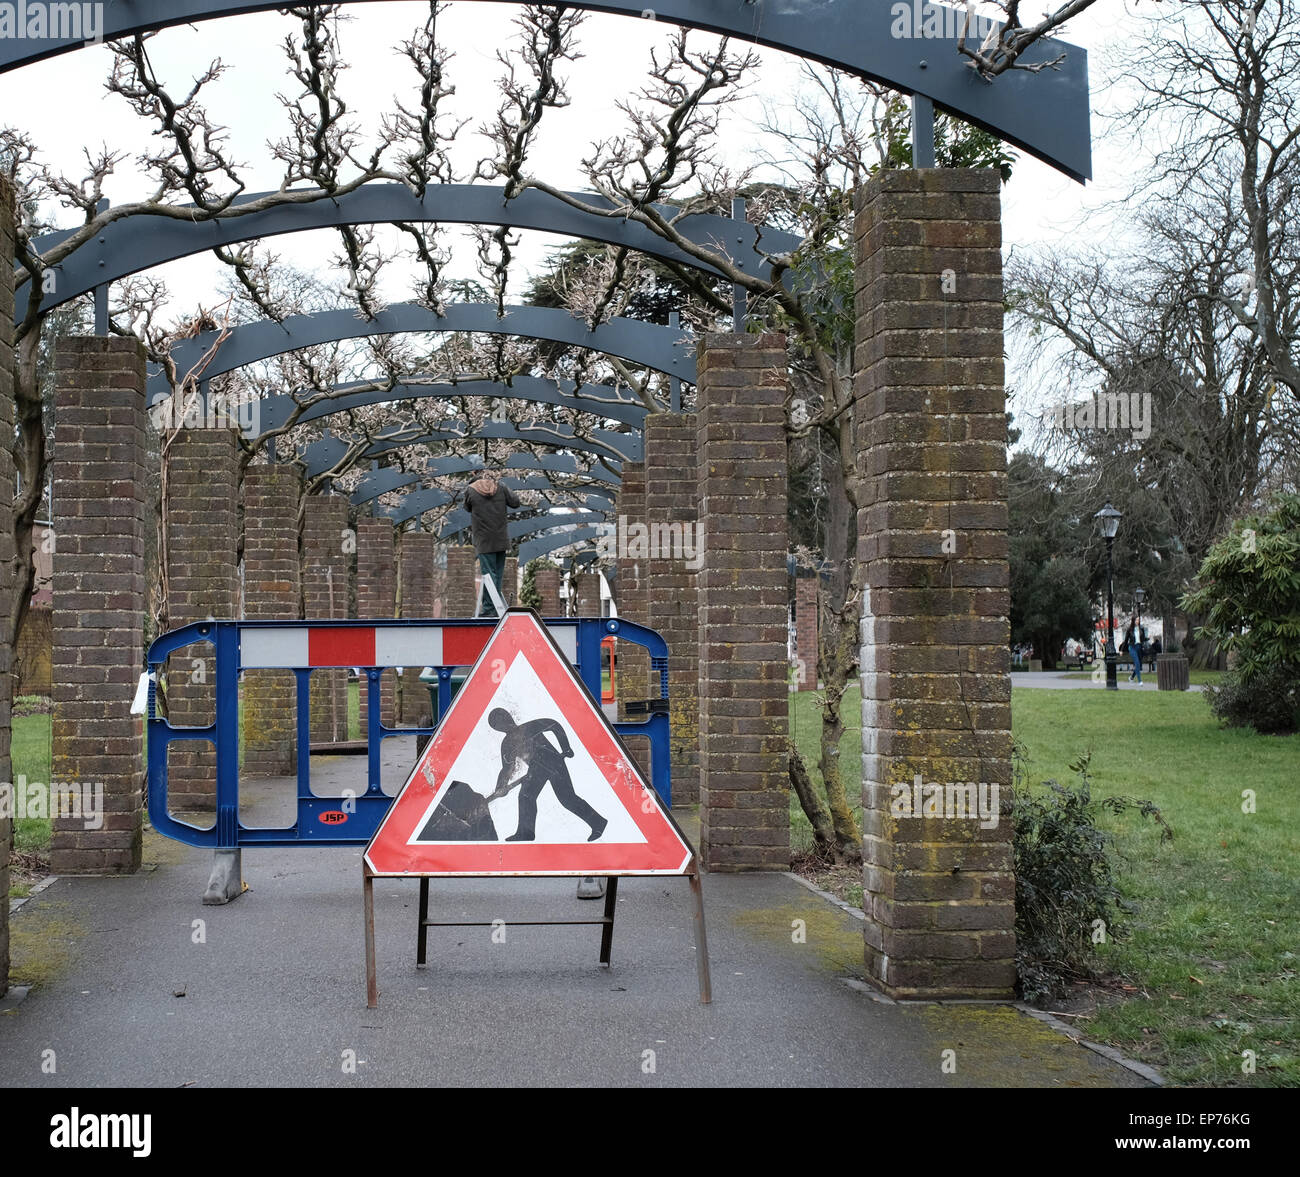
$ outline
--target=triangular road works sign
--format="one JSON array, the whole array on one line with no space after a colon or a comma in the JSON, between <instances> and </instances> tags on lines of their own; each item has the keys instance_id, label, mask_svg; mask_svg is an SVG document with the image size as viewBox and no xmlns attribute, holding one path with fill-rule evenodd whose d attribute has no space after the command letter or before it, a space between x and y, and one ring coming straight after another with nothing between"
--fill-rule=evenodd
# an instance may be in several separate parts
<instances>
[{"instance_id":1,"label":"triangular road works sign","mask_svg":"<svg viewBox=\"0 0 1300 1177\"><path fill-rule=\"evenodd\" d=\"M530 609L510 610L498 625L365 852L365 865L372 876L597 875L684 875L694 873L693 850L542 623Z\"/></svg>"}]
</instances>

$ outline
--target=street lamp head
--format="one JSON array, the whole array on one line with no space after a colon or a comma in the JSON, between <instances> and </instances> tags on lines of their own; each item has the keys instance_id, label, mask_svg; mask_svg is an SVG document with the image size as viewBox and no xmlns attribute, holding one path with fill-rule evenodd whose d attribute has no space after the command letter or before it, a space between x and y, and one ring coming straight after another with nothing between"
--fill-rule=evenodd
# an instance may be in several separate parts
<instances>
[{"instance_id":1,"label":"street lamp head","mask_svg":"<svg viewBox=\"0 0 1300 1177\"><path fill-rule=\"evenodd\" d=\"M1122 518L1122 513L1107 502L1105 506L1095 514L1094 518L1097 522L1101 534L1104 538L1113 539L1117 533L1120 519Z\"/></svg>"},{"instance_id":2,"label":"street lamp head","mask_svg":"<svg viewBox=\"0 0 1300 1177\"><path fill-rule=\"evenodd\" d=\"M1140 609L1146 595L1144 590L1139 586L1135 591L1135 598L1139 609Z\"/></svg>"}]
</instances>

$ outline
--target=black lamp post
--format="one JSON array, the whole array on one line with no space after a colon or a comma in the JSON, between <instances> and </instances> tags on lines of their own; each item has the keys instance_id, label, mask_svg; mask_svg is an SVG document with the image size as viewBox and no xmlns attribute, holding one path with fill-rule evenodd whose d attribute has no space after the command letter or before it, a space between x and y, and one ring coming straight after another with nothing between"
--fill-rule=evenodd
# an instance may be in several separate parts
<instances>
[{"instance_id":1,"label":"black lamp post","mask_svg":"<svg viewBox=\"0 0 1300 1177\"><path fill-rule=\"evenodd\" d=\"M1108 627L1105 654L1107 690L1118 690L1117 675L1117 657L1114 637L1113 578L1112 547L1122 514L1108 502L1094 517L1107 545L1107 619Z\"/></svg>"}]
</instances>

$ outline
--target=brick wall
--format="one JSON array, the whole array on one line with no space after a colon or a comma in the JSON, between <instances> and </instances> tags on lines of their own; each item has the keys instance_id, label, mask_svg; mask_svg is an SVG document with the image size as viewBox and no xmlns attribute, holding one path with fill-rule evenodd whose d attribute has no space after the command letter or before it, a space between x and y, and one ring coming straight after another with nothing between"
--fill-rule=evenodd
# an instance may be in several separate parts
<instances>
[{"instance_id":1,"label":"brick wall","mask_svg":"<svg viewBox=\"0 0 1300 1177\"><path fill-rule=\"evenodd\" d=\"M304 615L306 619L346 619L349 615L350 581L355 549L355 535L349 529L349 503L345 496L334 494L308 495L304 502L302 560ZM310 679L310 738L313 743L341 742L347 739L347 669L315 670Z\"/></svg>"},{"instance_id":2,"label":"brick wall","mask_svg":"<svg viewBox=\"0 0 1300 1177\"><path fill-rule=\"evenodd\" d=\"M357 612L361 619L388 619L396 617L397 560L394 529L391 521L384 518L364 518L357 521ZM385 726L394 726L396 721L396 674L385 673L380 676L380 718ZM364 679L359 685L359 717L361 734L364 740L368 722L368 684Z\"/></svg>"},{"instance_id":3,"label":"brick wall","mask_svg":"<svg viewBox=\"0 0 1300 1177\"><path fill-rule=\"evenodd\" d=\"M50 607L32 603L23 621L14 652L18 695L32 695L49 696L52 688L51 667L52 641L52 616ZM0 501L0 511L4 507Z\"/></svg>"},{"instance_id":4,"label":"brick wall","mask_svg":"<svg viewBox=\"0 0 1300 1177\"><path fill-rule=\"evenodd\" d=\"M144 350L136 338L78 338L63 339L56 345L55 418L59 435L53 467L56 549L53 578L54 619L52 749L54 781L103 784L105 813L102 828L89 830L74 816L53 821L52 868L55 874L134 872L140 866L144 781L141 719L129 713L143 661L145 482Z\"/></svg>"},{"instance_id":5,"label":"brick wall","mask_svg":"<svg viewBox=\"0 0 1300 1177\"><path fill-rule=\"evenodd\" d=\"M406 531L400 535L399 562L400 616L405 619L427 619L434 616L434 574L436 539L430 532ZM402 676L400 713L403 724L422 726L432 722L432 707L427 686L418 680L423 666L404 667Z\"/></svg>"},{"instance_id":6,"label":"brick wall","mask_svg":"<svg viewBox=\"0 0 1300 1177\"><path fill-rule=\"evenodd\" d=\"M790 860L788 818L787 571L787 465L783 412L788 380L783 335L708 334L701 343L697 392L699 518L704 534L704 560L699 573L699 699L701 854L708 870L788 869Z\"/></svg>"},{"instance_id":7,"label":"brick wall","mask_svg":"<svg viewBox=\"0 0 1300 1177\"><path fill-rule=\"evenodd\" d=\"M968 817L912 816L901 808L918 776L923 785L995 784L1005 791L1010 782L1009 597L999 178L993 171L932 169L884 172L861 191L857 225L856 449L865 456L858 522L859 549L866 585L862 622L863 755L866 958L869 971L890 993L924 997L1009 997L1014 983L1014 878L1009 815L987 830Z\"/></svg>"},{"instance_id":8,"label":"brick wall","mask_svg":"<svg viewBox=\"0 0 1300 1177\"><path fill-rule=\"evenodd\" d=\"M560 597L561 575L559 568L549 564L545 564L539 567L535 575L535 584L541 599L541 617L551 618L564 616L565 611Z\"/></svg>"},{"instance_id":9,"label":"brick wall","mask_svg":"<svg viewBox=\"0 0 1300 1177\"><path fill-rule=\"evenodd\" d=\"M602 609L599 574L594 566L589 566L581 572L576 582L576 593L575 616L587 618L598 618L602 616Z\"/></svg>"},{"instance_id":10,"label":"brick wall","mask_svg":"<svg viewBox=\"0 0 1300 1177\"><path fill-rule=\"evenodd\" d=\"M244 528L243 616L250 620L300 620L302 611L300 537L301 477L294 467L273 464L248 466L243 474ZM296 687L291 670L250 670L243 675L241 728L244 772L249 775L290 775L296 772Z\"/></svg>"},{"instance_id":11,"label":"brick wall","mask_svg":"<svg viewBox=\"0 0 1300 1177\"><path fill-rule=\"evenodd\" d=\"M620 538L616 584L616 602L619 618L639 624L649 625L647 601L646 558L626 551L624 538ZM618 666L617 690L621 718L628 719L624 704L630 700L645 700L659 692L651 690L649 654L643 647L620 643L617 648ZM645 524L645 471L643 462L626 462L622 471L622 481L617 495L615 517L619 529L618 538L636 534L635 528Z\"/></svg>"},{"instance_id":12,"label":"brick wall","mask_svg":"<svg viewBox=\"0 0 1300 1177\"><path fill-rule=\"evenodd\" d=\"M167 508L168 628L175 629L201 620L236 618L240 609L236 557L238 546L238 451L235 432L227 428L182 429L176 433L168 451ZM205 642L180 649L168 659L168 717L175 726L204 726L215 722L216 677L214 647ZM170 804L175 812L215 813L216 775L215 744L190 740L169 749L168 786Z\"/></svg>"},{"instance_id":13,"label":"brick wall","mask_svg":"<svg viewBox=\"0 0 1300 1177\"><path fill-rule=\"evenodd\" d=\"M0 427L6 437L12 436L14 421L13 359L12 334L14 299L12 282L14 241L14 193L8 181L0 175ZM0 780L12 783L11 743L13 640L5 609L0 619ZM10 959L8 910L10 847L12 823L9 817L0 817L0 997L7 991ZM12 455L8 445L0 447L0 514L8 518L15 483ZM12 589L12 530L7 526L0 529L0 597L7 600Z\"/></svg>"},{"instance_id":14,"label":"brick wall","mask_svg":"<svg viewBox=\"0 0 1300 1177\"><path fill-rule=\"evenodd\" d=\"M508 606L514 606L518 604L519 575L518 557L509 555L506 560L503 580L504 596Z\"/></svg>"},{"instance_id":15,"label":"brick wall","mask_svg":"<svg viewBox=\"0 0 1300 1177\"><path fill-rule=\"evenodd\" d=\"M796 578L795 585L796 681L799 690L816 691L818 683L819 598L819 581L816 576Z\"/></svg>"},{"instance_id":16,"label":"brick wall","mask_svg":"<svg viewBox=\"0 0 1300 1177\"><path fill-rule=\"evenodd\" d=\"M671 742L671 773L674 804L695 804L699 799L699 606L696 587L699 564L697 430L696 414L650 414L645 421L645 518L648 529L648 554L644 562L648 624L662 635L669 646L669 695Z\"/></svg>"},{"instance_id":17,"label":"brick wall","mask_svg":"<svg viewBox=\"0 0 1300 1177\"><path fill-rule=\"evenodd\" d=\"M445 591L445 616L455 618L473 617L476 598L476 579L478 568L477 556L472 545L452 545L447 548L447 557Z\"/></svg>"}]
</instances>

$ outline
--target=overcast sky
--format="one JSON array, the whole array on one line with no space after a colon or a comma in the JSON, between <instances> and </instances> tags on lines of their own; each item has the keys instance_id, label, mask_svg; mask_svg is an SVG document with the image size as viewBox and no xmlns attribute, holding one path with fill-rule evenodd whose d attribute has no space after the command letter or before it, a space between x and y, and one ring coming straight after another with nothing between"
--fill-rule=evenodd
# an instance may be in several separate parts
<instances>
[{"instance_id":1,"label":"overcast sky","mask_svg":"<svg viewBox=\"0 0 1300 1177\"><path fill-rule=\"evenodd\" d=\"M1106 86L1106 50L1118 43L1131 16L1122 0L1101 0L1068 28L1066 39L1089 49L1093 91L1094 181L1086 188L1023 154L1004 193L1004 239L1008 250L1022 250L1046 243L1122 242L1115 215L1105 204L1122 194L1143 162L1141 148L1106 135L1106 117L1124 97ZM220 58L231 70L207 91L207 106L231 131L231 154L248 165L243 174L250 190L276 188L281 177L266 142L287 133L287 120L276 95L297 85L285 74L284 37L298 33L299 22L272 11L166 30L150 43L156 71L174 93L182 93L210 59ZM114 204L140 197L149 189L133 158L152 146L147 130L120 98L103 91L111 54L103 47L91 47L0 77L0 119L31 132L49 163L71 175L81 175L81 152L105 144L129 156L106 190ZM592 13L579 34L583 59L568 70L570 108L548 112L529 168L552 183L583 187L579 163L595 138L618 132L624 120L614 103L642 83L651 51L673 33L667 24ZM339 34L348 67L341 90L363 131L373 131L397 94L412 101L415 72L394 47L424 22L423 2L352 4ZM449 69L456 117L470 119L452 154L461 179L470 180L474 163L490 150L477 131L498 104L496 52L511 43L513 5L457 0L439 23L440 39L457 54ZM763 63L751 96L732 116L724 150L739 165L752 159L762 104L779 112L800 84L798 60L762 49ZM206 255L155 270L167 282L181 314L216 301L214 285L225 268ZM279 238L273 248L286 262L312 270L338 251L337 235L326 233ZM536 265L553 239L532 234L521 254L525 265L516 272L516 290L528 264ZM453 276L474 276L472 249L458 249ZM384 295L397 300L409 296L400 279L385 286ZM1017 383L1015 356L1007 380Z\"/></svg>"}]
</instances>

